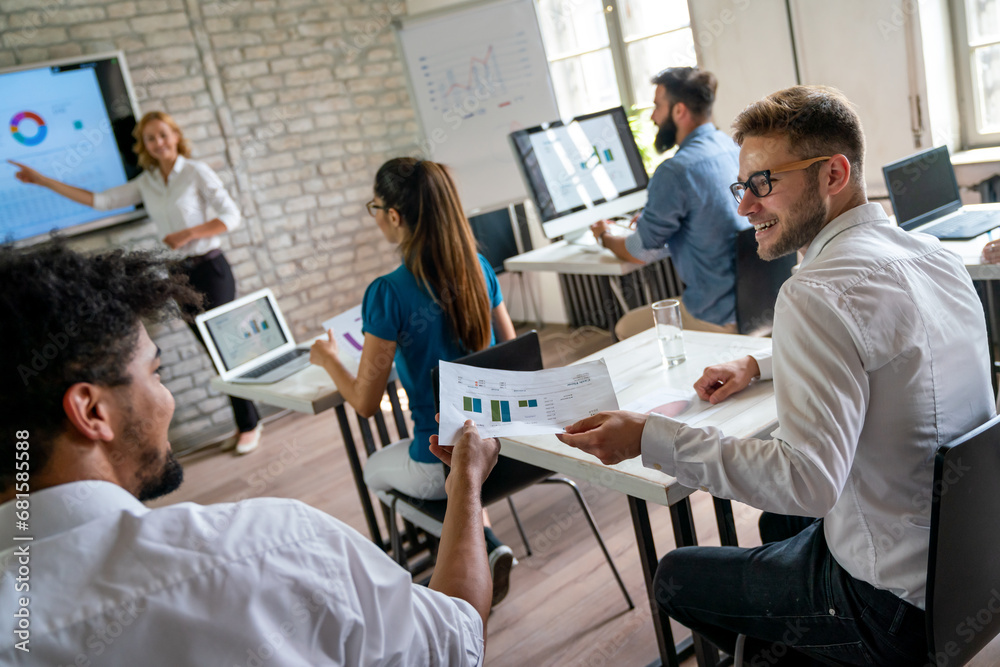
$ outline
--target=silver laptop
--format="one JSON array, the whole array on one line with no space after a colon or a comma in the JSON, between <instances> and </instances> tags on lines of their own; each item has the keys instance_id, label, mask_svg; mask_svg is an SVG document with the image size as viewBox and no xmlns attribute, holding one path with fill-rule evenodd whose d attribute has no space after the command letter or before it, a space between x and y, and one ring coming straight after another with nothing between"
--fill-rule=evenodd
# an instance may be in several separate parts
<instances>
[{"instance_id":1,"label":"silver laptop","mask_svg":"<svg viewBox=\"0 0 1000 667\"><path fill-rule=\"evenodd\" d=\"M272 383L285 378L309 366L309 349L297 347L271 290L263 289L196 316L196 323L221 378L226 381L238 383Z\"/></svg>"},{"instance_id":2,"label":"silver laptop","mask_svg":"<svg viewBox=\"0 0 1000 667\"><path fill-rule=\"evenodd\" d=\"M898 226L907 231L918 231L933 235L942 240L962 240L971 239L1000 226L1000 207L989 205L962 206L959 189L947 147L943 146L921 152L883 167L883 173Z\"/></svg>"}]
</instances>

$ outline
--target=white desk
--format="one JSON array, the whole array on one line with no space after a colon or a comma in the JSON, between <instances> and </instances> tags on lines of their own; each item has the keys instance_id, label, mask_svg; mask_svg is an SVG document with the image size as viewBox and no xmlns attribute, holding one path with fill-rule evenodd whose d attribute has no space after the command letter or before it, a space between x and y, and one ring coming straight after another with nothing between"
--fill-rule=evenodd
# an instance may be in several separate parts
<instances>
[{"instance_id":1,"label":"white desk","mask_svg":"<svg viewBox=\"0 0 1000 667\"><path fill-rule=\"evenodd\" d=\"M1000 264L982 264L981 253L983 248L990 240L991 234L984 234L974 239L966 241L941 241L944 247L953 251L961 257L972 279L987 281L1000 279ZM1000 239L1000 234L993 233L994 239Z\"/></svg>"},{"instance_id":2,"label":"white desk","mask_svg":"<svg viewBox=\"0 0 1000 667\"><path fill-rule=\"evenodd\" d=\"M331 408L335 411L362 506L373 541L384 549L388 549L388 541L384 539L375 517L374 507L363 479L362 466L351 430L344 400L326 371L318 366L311 366L276 383L264 384L247 384L227 382L217 376L210 381L212 387L225 394L256 401L308 414L317 414ZM395 382L398 377L393 366L387 387L398 437L402 439L409 436L404 415L397 396ZM374 448L374 441L369 421L358 415L357 422L367 451L370 455ZM391 442L382 413L378 409L374 418L381 442L385 446ZM341 359L348 368L356 374L359 362L342 352Z\"/></svg>"},{"instance_id":3,"label":"white desk","mask_svg":"<svg viewBox=\"0 0 1000 667\"><path fill-rule=\"evenodd\" d=\"M642 268L642 265L624 261L616 257L611 251L590 243L580 244L561 241L504 260L504 269L513 272L553 272L565 274L585 275L624 276ZM597 248L597 252L584 248Z\"/></svg>"},{"instance_id":4,"label":"white desk","mask_svg":"<svg viewBox=\"0 0 1000 667\"><path fill-rule=\"evenodd\" d=\"M631 307L623 291L621 279L639 271L637 288L642 292L641 303L649 303L652 299L645 273L641 272L644 267L653 266L656 262L645 265L624 261L616 257L611 251L598 246L591 235L576 243L561 241L504 260L504 269L511 273L550 272L573 276L590 276L607 278L614 300L618 302L622 312L628 312ZM609 328L613 327L616 317L613 303L608 298L600 307ZM666 277L668 294L661 297L675 296L680 284L674 285L672 264ZM577 287L568 290L587 292L595 288ZM575 297L587 299L580 294Z\"/></svg>"},{"instance_id":5,"label":"white desk","mask_svg":"<svg viewBox=\"0 0 1000 667\"><path fill-rule=\"evenodd\" d=\"M661 613L654 597L653 578L658 562L648 518L647 501L669 507L677 546L697 545L688 497L694 490L683 487L671 476L643 467L638 458L607 467L594 457L560 442L553 435L501 438L502 453L506 456L622 492L628 497L661 657L662 665L678 665L678 647L682 655L692 647L700 665L711 665L718 658L713 648L698 638L675 647L668 619ZM687 361L669 370L663 367L654 332L650 329L581 360L605 359L622 406L660 386L687 390L700 377L705 366L743 357L752 352L770 349L770 339L698 332L684 332ZM698 425L718 427L729 436L750 437L773 430L778 422L772 384L766 381L754 385L721 403L718 409ZM730 502L716 499L715 504L722 545L736 545Z\"/></svg>"}]
</instances>

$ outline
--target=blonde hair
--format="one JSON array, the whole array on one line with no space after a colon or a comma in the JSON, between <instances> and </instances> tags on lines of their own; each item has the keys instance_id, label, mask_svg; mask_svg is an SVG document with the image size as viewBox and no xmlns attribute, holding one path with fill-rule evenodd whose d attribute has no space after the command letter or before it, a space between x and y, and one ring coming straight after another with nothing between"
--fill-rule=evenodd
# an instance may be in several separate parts
<instances>
[{"instance_id":1,"label":"blonde hair","mask_svg":"<svg viewBox=\"0 0 1000 667\"><path fill-rule=\"evenodd\" d=\"M170 114L162 111L151 111L142 116L132 133L137 142L133 145L133 151L137 154L139 165L148 170L158 166L158 161L149 154L143 142L142 135L145 128L150 122L158 120L167 124L179 137L178 146L178 154L187 157L191 156L190 146L177 123Z\"/></svg>"},{"instance_id":2,"label":"blonde hair","mask_svg":"<svg viewBox=\"0 0 1000 667\"><path fill-rule=\"evenodd\" d=\"M406 231L400 246L404 264L441 307L461 348L470 353L489 347L492 335L491 305L472 230L463 212L454 182L444 166L438 163L407 158L396 158L382 165L375 178L374 191L387 208L395 209L402 219Z\"/></svg>"}]
</instances>

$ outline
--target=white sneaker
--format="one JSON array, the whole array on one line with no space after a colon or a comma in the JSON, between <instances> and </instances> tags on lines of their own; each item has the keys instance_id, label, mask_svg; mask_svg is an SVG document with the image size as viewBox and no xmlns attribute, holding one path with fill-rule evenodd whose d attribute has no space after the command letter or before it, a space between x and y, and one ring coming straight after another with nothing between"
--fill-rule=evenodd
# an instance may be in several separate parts
<instances>
[{"instance_id":1,"label":"white sneaker","mask_svg":"<svg viewBox=\"0 0 1000 667\"><path fill-rule=\"evenodd\" d=\"M509 590L510 572L515 560L511 548L505 545L501 545L489 552L489 564L491 572L493 587L491 606L495 606L507 596Z\"/></svg>"},{"instance_id":2,"label":"white sneaker","mask_svg":"<svg viewBox=\"0 0 1000 667\"><path fill-rule=\"evenodd\" d=\"M244 455L253 451L259 447L263 424L258 424L256 428L251 432L252 438L245 442L239 442L239 438L244 434L237 435L238 442L235 448L235 455Z\"/></svg>"}]
</instances>

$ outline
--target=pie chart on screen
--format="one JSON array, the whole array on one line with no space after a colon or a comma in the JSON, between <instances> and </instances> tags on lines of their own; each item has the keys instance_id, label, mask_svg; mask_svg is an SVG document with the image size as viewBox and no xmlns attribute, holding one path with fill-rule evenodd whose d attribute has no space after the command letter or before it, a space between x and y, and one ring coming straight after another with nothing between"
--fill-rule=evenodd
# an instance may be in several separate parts
<instances>
[{"instance_id":1,"label":"pie chart on screen","mask_svg":"<svg viewBox=\"0 0 1000 667\"><path fill-rule=\"evenodd\" d=\"M43 119L36 113L29 111L23 111L16 114L11 118L10 127L13 138L20 143L26 146L35 146L41 143L45 139L47 132L47 127Z\"/></svg>"},{"instance_id":2,"label":"pie chart on screen","mask_svg":"<svg viewBox=\"0 0 1000 667\"><path fill-rule=\"evenodd\" d=\"M686 400L679 400L666 403L662 405L655 407L648 412L655 413L668 417L674 417L684 412L690 405L690 401Z\"/></svg>"}]
</instances>

